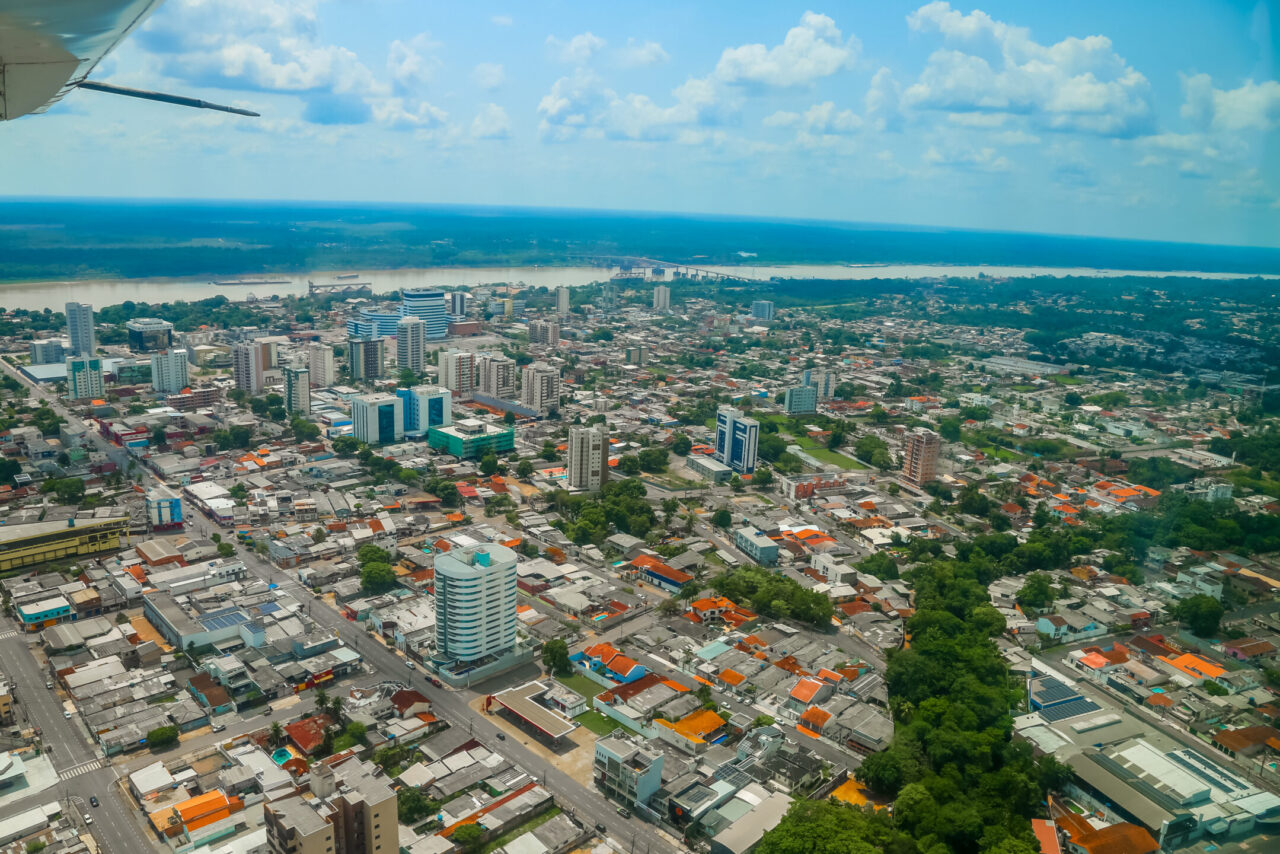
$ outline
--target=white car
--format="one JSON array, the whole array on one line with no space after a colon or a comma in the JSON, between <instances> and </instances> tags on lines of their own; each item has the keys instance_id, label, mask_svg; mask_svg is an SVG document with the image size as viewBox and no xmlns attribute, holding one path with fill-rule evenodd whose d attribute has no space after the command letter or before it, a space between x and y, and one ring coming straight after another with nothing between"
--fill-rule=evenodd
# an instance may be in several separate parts
<instances>
[{"instance_id":1,"label":"white car","mask_svg":"<svg viewBox=\"0 0 1280 854\"><path fill-rule=\"evenodd\" d=\"M84 823L87 825L91 825L93 822L93 818L86 812L83 816Z\"/></svg>"},{"instance_id":2,"label":"white car","mask_svg":"<svg viewBox=\"0 0 1280 854\"><path fill-rule=\"evenodd\" d=\"M68 720L72 719L72 713L69 711L64 711L64 718Z\"/></svg>"}]
</instances>

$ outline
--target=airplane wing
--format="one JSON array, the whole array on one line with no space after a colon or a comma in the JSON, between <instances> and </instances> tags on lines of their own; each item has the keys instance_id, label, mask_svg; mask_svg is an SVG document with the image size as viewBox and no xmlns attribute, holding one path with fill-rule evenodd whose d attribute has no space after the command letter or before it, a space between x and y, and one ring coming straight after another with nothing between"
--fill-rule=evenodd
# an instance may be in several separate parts
<instances>
[{"instance_id":1,"label":"airplane wing","mask_svg":"<svg viewBox=\"0 0 1280 854\"><path fill-rule=\"evenodd\" d=\"M217 105L195 99L115 86L86 79L96 66L152 13L164 0L0 0L0 121L43 112L70 91L79 88L253 116L251 111Z\"/></svg>"},{"instance_id":2,"label":"airplane wing","mask_svg":"<svg viewBox=\"0 0 1280 854\"><path fill-rule=\"evenodd\" d=\"M0 119L9 120L31 113L42 112L85 79L105 56L128 36L164 0L0 0Z\"/></svg>"}]
</instances>

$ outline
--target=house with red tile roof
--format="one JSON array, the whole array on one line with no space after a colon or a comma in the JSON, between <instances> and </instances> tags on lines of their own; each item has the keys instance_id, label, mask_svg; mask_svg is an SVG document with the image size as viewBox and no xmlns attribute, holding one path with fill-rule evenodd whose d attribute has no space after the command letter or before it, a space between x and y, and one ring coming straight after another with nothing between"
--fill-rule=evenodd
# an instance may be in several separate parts
<instances>
[{"instance_id":1,"label":"house with red tile roof","mask_svg":"<svg viewBox=\"0 0 1280 854\"><path fill-rule=\"evenodd\" d=\"M289 724L285 725L284 730L289 740L300 751L309 756L323 745L325 729L332 724L332 719L325 714L311 716Z\"/></svg>"},{"instance_id":2,"label":"house with red tile roof","mask_svg":"<svg viewBox=\"0 0 1280 854\"><path fill-rule=\"evenodd\" d=\"M431 704L428 698L415 689L402 689L391 695L390 702L395 709L398 716L402 719L416 716L420 713L429 713L431 709Z\"/></svg>"}]
</instances>

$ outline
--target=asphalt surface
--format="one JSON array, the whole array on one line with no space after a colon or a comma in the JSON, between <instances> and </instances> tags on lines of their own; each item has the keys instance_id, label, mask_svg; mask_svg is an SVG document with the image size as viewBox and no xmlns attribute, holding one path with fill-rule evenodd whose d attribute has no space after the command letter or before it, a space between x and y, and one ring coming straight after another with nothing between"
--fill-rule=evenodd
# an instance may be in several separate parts
<instances>
[{"instance_id":1,"label":"asphalt surface","mask_svg":"<svg viewBox=\"0 0 1280 854\"><path fill-rule=\"evenodd\" d=\"M292 594L302 602L314 601L308 612L317 623L337 631L343 642L354 649L385 678L402 681L423 693L433 704L434 713L456 726L466 726L475 737L537 777L562 807L587 826L604 825L617 846L634 854L679 850L672 838L637 818L623 819L617 812L617 805L606 800L593 789L586 788L550 763L512 739L500 740L497 735L503 731L486 716L473 711L468 704L487 692L467 689L453 690L433 687L420 670L410 670L401 656L368 636L363 628L350 622L333 609L313 598L313 594L296 580L255 555L245 552L240 555L250 570L260 578ZM209 525L203 520L196 525Z\"/></svg>"}]
</instances>

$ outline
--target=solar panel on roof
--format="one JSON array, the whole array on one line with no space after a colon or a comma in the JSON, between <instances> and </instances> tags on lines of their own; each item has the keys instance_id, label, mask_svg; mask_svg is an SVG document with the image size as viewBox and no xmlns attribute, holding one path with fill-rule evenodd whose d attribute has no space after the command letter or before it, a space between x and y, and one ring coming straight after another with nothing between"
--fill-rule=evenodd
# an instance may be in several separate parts
<instances>
[{"instance_id":1,"label":"solar panel on roof","mask_svg":"<svg viewBox=\"0 0 1280 854\"><path fill-rule=\"evenodd\" d=\"M1077 698L1070 701L1042 709L1039 712L1044 719L1052 723L1099 710L1101 707L1089 699Z\"/></svg>"},{"instance_id":2,"label":"solar panel on roof","mask_svg":"<svg viewBox=\"0 0 1280 854\"><path fill-rule=\"evenodd\" d=\"M1032 683L1031 697L1037 704L1048 705L1066 701L1078 697L1078 692L1073 688L1051 677L1045 677Z\"/></svg>"}]
</instances>

